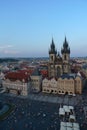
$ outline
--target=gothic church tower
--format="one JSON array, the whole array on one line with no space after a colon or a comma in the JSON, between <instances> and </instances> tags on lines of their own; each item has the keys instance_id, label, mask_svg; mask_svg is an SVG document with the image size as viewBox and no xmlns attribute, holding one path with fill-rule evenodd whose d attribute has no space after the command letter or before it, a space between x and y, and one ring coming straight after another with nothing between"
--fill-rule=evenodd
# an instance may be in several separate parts
<instances>
[{"instance_id":1,"label":"gothic church tower","mask_svg":"<svg viewBox=\"0 0 87 130\"><path fill-rule=\"evenodd\" d=\"M55 77L55 64L57 52L55 48L55 45L52 37L52 41L49 52L49 67L48 65L49 71L49 77Z\"/></svg>"},{"instance_id":2,"label":"gothic church tower","mask_svg":"<svg viewBox=\"0 0 87 130\"><path fill-rule=\"evenodd\" d=\"M63 44L63 48L61 50L62 57L63 63L63 73L66 74L70 73L70 49L68 43L66 39L66 38L65 36L65 40Z\"/></svg>"},{"instance_id":3,"label":"gothic church tower","mask_svg":"<svg viewBox=\"0 0 87 130\"><path fill-rule=\"evenodd\" d=\"M52 41L49 52L49 56L50 60L49 58L50 62L50 63L54 63L56 59L57 50L56 52L55 47L55 45L52 37Z\"/></svg>"}]
</instances>

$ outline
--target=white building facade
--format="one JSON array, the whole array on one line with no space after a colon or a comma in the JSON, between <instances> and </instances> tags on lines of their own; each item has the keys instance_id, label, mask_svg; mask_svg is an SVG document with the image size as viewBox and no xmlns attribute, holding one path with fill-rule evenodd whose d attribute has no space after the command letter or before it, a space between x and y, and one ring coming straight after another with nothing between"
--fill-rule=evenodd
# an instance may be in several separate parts
<instances>
[{"instance_id":1,"label":"white building facade","mask_svg":"<svg viewBox=\"0 0 87 130\"><path fill-rule=\"evenodd\" d=\"M7 74L2 82L3 87L6 92L15 94L20 95L22 95L27 96L29 93L30 86L31 82L30 84L30 79L28 75L23 74L19 73L21 74L14 72L10 72L12 73ZM12 78L11 76L12 74Z\"/></svg>"}]
</instances>

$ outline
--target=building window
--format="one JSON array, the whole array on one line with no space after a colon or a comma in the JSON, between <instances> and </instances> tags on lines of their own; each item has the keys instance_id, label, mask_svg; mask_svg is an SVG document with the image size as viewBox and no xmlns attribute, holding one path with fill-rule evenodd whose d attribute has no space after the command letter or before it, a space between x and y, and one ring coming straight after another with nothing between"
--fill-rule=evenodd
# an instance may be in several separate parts
<instances>
[{"instance_id":1,"label":"building window","mask_svg":"<svg viewBox=\"0 0 87 130\"><path fill-rule=\"evenodd\" d=\"M54 92L54 90L51 90L51 92Z\"/></svg>"},{"instance_id":2,"label":"building window","mask_svg":"<svg viewBox=\"0 0 87 130\"><path fill-rule=\"evenodd\" d=\"M53 56L51 56L51 60L53 61Z\"/></svg>"},{"instance_id":3,"label":"building window","mask_svg":"<svg viewBox=\"0 0 87 130\"><path fill-rule=\"evenodd\" d=\"M80 83L80 81L77 82Z\"/></svg>"},{"instance_id":4,"label":"building window","mask_svg":"<svg viewBox=\"0 0 87 130\"><path fill-rule=\"evenodd\" d=\"M72 94L72 92L69 93Z\"/></svg>"},{"instance_id":5,"label":"building window","mask_svg":"<svg viewBox=\"0 0 87 130\"><path fill-rule=\"evenodd\" d=\"M66 60L66 55L64 55L64 60Z\"/></svg>"}]
</instances>

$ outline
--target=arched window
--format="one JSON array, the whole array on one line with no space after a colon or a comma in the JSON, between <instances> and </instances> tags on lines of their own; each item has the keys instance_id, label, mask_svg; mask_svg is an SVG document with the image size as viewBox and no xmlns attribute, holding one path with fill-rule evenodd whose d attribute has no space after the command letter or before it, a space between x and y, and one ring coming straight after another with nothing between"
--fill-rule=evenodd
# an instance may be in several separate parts
<instances>
[{"instance_id":1,"label":"arched window","mask_svg":"<svg viewBox=\"0 0 87 130\"><path fill-rule=\"evenodd\" d=\"M61 74L61 68L59 67L57 67L57 76L59 77Z\"/></svg>"},{"instance_id":2,"label":"arched window","mask_svg":"<svg viewBox=\"0 0 87 130\"><path fill-rule=\"evenodd\" d=\"M66 60L66 55L64 55L64 60Z\"/></svg>"},{"instance_id":3,"label":"arched window","mask_svg":"<svg viewBox=\"0 0 87 130\"><path fill-rule=\"evenodd\" d=\"M53 56L51 56L51 60L53 61Z\"/></svg>"}]
</instances>

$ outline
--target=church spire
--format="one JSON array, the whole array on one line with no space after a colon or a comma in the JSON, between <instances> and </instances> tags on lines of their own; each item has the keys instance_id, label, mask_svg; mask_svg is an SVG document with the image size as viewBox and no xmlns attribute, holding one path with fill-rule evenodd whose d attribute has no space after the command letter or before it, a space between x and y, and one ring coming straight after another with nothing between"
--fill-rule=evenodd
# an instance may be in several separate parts
<instances>
[{"instance_id":1,"label":"church spire","mask_svg":"<svg viewBox=\"0 0 87 130\"><path fill-rule=\"evenodd\" d=\"M62 55L63 53L67 53L70 54L70 49L65 35L65 39L63 44L63 48L61 50Z\"/></svg>"},{"instance_id":2,"label":"church spire","mask_svg":"<svg viewBox=\"0 0 87 130\"><path fill-rule=\"evenodd\" d=\"M57 54L57 50L56 52L54 41L52 36L52 41L50 47L49 54Z\"/></svg>"},{"instance_id":3,"label":"church spire","mask_svg":"<svg viewBox=\"0 0 87 130\"><path fill-rule=\"evenodd\" d=\"M51 49L55 49L55 44L54 43L53 36L52 38Z\"/></svg>"},{"instance_id":4,"label":"church spire","mask_svg":"<svg viewBox=\"0 0 87 130\"><path fill-rule=\"evenodd\" d=\"M65 35L65 43L67 43L67 40Z\"/></svg>"}]
</instances>

